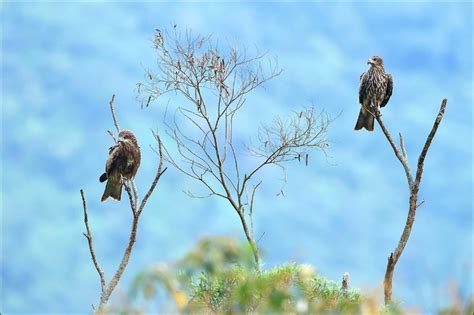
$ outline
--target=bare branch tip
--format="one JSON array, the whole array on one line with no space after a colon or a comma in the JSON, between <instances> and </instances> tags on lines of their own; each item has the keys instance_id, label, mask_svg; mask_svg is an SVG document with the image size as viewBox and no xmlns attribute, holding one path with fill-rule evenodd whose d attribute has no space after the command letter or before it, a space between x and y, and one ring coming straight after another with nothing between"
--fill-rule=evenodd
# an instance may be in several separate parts
<instances>
[{"instance_id":1,"label":"bare branch tip","mask_svg":"<svg viewBox=\"0 0 474 315\"><path fill-rule=\"evenodd\" d=\"M117 142L116 138L112 131L108 130L107 129L107 133L111 136L115 143Z\"/></svg>"},{"instance_id":2,"label":"bare branch tip","mask_svg":"<svg viewBox=\"0 0 474 315\"><path fill-rule=\"evenodd\" d=\"M118 134L119 132L120 134L120 129L117 118L116 117L115 110L114 106L115 94L113 94L110 101L109 100L109 105L111 112L115 128L116 128Z\"/></svg>"}]
</instances>

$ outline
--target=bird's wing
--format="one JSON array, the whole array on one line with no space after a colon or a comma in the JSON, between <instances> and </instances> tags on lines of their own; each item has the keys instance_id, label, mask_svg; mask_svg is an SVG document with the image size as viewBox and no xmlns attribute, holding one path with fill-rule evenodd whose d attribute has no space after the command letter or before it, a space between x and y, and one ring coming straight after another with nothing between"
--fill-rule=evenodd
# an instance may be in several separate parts
<instances>
[{"instance_id":1,"label":"bird's wing","mask_svg":"<svg viewBox=\"0 0 474 315\"><path fill-rule=\"evenodd\" d=\"M392 94L393 86L393 80L391 75L389 74L387 74L387 86L385 95L380 107L384 107L388 102Z\"/></svg>"},{"instance_id":2,"label":"bird's wing","mask_svg":"<svg viewBox=\"0 0 474 315\"><path fill-rule=\"evenodd\" d=\"M367 94L367 84L368 80L367 79L366 72L363 72L360 77L359 84L359 104L363 104L363 100L366 98Z\"/></svg>"},{"instance_id":3,"label":"bird's wing","mask_svg":"<svg viewBox=\"0 0 474 315\"><path fill-rule=\"evenodd\" d=\"M113 145L114 146L109 147L109 156L113 150L117 147L118 147L119 144L117 143Z\"/></svg>"},{"instance_id":4,"label":"bird's wing","mask_svg":"<svg viewBox=\"0 0 474 315\"><path fill-rule=\"evenodd\" d=\"M127 178L132 179L134 178L137 172L140 165L141 160L141 156L140 147L135 144L131 143L126 145L124 145L128 148L124 151L127 155L127 163L126 174L125 174Z\"/></svg>"},{"instance_id":5,"label":"bird's wing","mask_svg":"<svg viewBox=\"0 0 474 315\"><path fill-rule=\"evenodd\" d=\"M141 151L139 146L137 145L135 148L134 152L135 168L134 166L133 176L134 178L135 174L136 174L141 162Z\"/></svg>"},{"instance_id":6,"label":"bird's wing","mask_svg":"<svg viewBox=\"0 0 474 315\"><path fill-rule=\"evenodd\" d=\"M109 149L109 156L106 163L106 173L108 177L112 172L116 171L119 166L122 162L123 158L122 157L122 149L120 145L116 144Z\"/></svg>"}]
</instances>

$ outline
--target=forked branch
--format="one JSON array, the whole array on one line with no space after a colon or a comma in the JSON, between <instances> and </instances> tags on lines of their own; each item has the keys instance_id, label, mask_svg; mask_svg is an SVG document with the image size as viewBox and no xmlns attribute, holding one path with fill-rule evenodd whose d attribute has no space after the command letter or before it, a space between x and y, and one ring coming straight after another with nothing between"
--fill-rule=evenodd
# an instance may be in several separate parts
<instances>
[{"instance_id":1,"label":"forked branch","mask_svg":"<svg viewBox=\"0 0 474 315\"><path fill-rule=\"evenodd\" d=\"M401 236L396 248L389 256L384 281L384 298L386 304L392 301L392 282L394 269L408 241L415 218L417 208L424 203L424 200L418 204L418 194L423 172L424 162L429 148L440 124L445 112L447 100L443 99L440 109L430 132L426 140L423 148L418 158L416 174L414 181L411 170L408 163L407 155L404 143L403 137L400 133L400 150L396 145L384 124L378 109L374 115L382 130L385 136L389 142L396 156L402 165L405 171L410 191L409 200L409 208L406 222Z\"/></svg>"},{"instance_id":2,"label":"forked branch","mask_svg":"<svg viewBox=\"0 0 474 315\"><path fill-rule=\"evenodd\" d=\"M101 291L99 306L99 311L104 308L127 266L133 247L135 243L139 220L149 198L152 194L159 180L166 169L163 166L163 152L161 139L157 133L153 133L157 144L157 151L159 159L157 171L151 185L140 204L139 201L139 195L133 180L124 183L125 189L129 198L132 215L132 225L128 243L125 249L120 263L111 280L107 283L106 276L97 259L93 245L93 237L89 227L87 203L83 189L80 190L83 205L84 217L84 222L86 229L86 233L83 233L88 242L90 254L94 265L100 277ZM121 131L117 120L113 103L116 95L113 95L109 103L113 120L117 133ZM116 139L112 132L108 131L114 140Z\"/></svg>"}]
</instances>

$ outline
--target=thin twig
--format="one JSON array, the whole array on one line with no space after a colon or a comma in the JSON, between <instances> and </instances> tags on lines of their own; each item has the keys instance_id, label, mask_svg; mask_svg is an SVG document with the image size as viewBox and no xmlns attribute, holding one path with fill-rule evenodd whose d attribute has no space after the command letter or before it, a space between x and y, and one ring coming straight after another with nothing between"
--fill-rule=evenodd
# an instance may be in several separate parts
<instances>
[{"instance_id":1,"label":"thin twig","mask_svg":"<svg viewBox=\"0 0 474 315\"><path fill-rule=\"evenodd\" d=\"M403 136L402 133L399 133L400 149L401 147L402 154L405 159L408 160L406 149Z\"/></svg>"},{"instance_id":2,"label":"thin twig","mask_svg":"<svg viewBox=\"0 0 474 315\"><path fill-rule=\"evenodd\" d=\"M424 204L425 202L424 198L417 206L417 208L418 208Z\"/></svg>"},{"instance_id":3,"label":"thin twig","mask_svg":"<svg viewBox=\"0 0 474 315\"><path fill-rule=\"evenodd\" d=\"M155 177L149 189L145 195L138 210L137 215L140 216L149 198L153 192L160 178L166 170L168 168L163 168L163 147L161 139L158 134L158 133L153 132L153 134L157 142L159 158L159 163Z\"/></svg>"},{"instance_id":4,"label":"thin twig","mask_svg":"<svg viewBox=\"0 0 474 315\"><path fill-rule=\"evenodd\" d=\"M118 134L119 133L121 129L120 129L118 121L116 117L115 110L113 105L115 98L115 94L113 94L111 100L109 101L109 105L111 112L115 128L116 128Z\"/></svg>"},{"instance_id":5,"label":"thin twig","mask_svg":"<svg viewBox=\"0 0 474 315\"><path fill-rule=\"evenodd\" d=\"M423 170L423 166L426 155L434 137L436 133L440 123L444 115L446 106L447 104L447 99L443 99L440 109L434 123L432 128L427 138L423 148L420 154L417 165L416 179L416 184L418 185L420 184Z\"/></svg>"},{"instance_id":6,"label":"thin twig","mask_svg":"<svg viewBox=\"0 0 474 315\"><path fill-rule=\"evenodd\" d=\"M112 131L108 130L107 129L107 133L111 136L114 141L114 143L118 143L117 142L116 138Z\"/></svg>"},{"instance_id":7,"label":"thin twig","mask_svg":"<svg viewBox=\"0 0 474 315\"><path fill-rule=\"evenodd\" d=\"M129 182L125 182L123 185L126 191L129 198L130 206L130 207L132 211L133 216L135 217L137 214L136 208L136 204L130 187L129 184L131 184L132 181L127 181Z\"/></svg>"},{"instance_id":8,"label":"thin twig","mask_svg":"<svg viewBox=\"0 0 474 315\"><path fill-rule=\"evenodd\" d=\"M250 201L249 214L251 226L251 231L252 235L254 235L254 231L253 214L254 200L256 191L261 184L263 182L261 181L256 185L255 185L252 191L252 193Z\"/></svg>"},{"instance_id":9,"label":"thin twig","mask_svg":"<svg viewBox=\"0 0 474 315\"><path fill-rule=\"evenodd\" d=\"M414 183L413 176L406 157L406 152L405 154L401 153L405 150L402 136L400 132L400 140L402 148L402 152L398 149L391 135L385 126L383 122L382 117L379 110L377 110L375 115L374 115L382 130L385 136L389 142L396 156L402 165L404 169L406 176L408 184L410 191L413 187Z\"/></svg>"},{"instance_id":10,"label":"thin twig","mask_svg":"<svg viewBox=\"0 0 474 315\"><path fill-rule=\"evenodd\" d=\"M103 291L105 287L105 274L98 262L95 253L93 245L93 238L89 227L86 201L83 189L80 189L80 192L83 204L84 216L84 221L86 229L86 233L83 233L87 240L88 241L89 249L93 263L100 277L101 289Z\"/></svg>"}]
</instances>

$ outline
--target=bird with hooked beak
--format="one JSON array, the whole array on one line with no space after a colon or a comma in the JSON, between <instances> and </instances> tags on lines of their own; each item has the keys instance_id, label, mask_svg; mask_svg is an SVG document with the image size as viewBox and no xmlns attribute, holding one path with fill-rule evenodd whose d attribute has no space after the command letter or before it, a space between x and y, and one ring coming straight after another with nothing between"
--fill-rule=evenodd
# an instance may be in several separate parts
<instances>
[{"instance_id":1,"label":"bird with hooked beak","mask_svg":"<svg viewBox=\"0 0 474 315\"><path fill-rule=\"evenodd\" d=\"M374 116L377 110L387 104L392 94L393 86L392 76L388 73L385 72L383 59L378 56L372 56L367 62L370 66L369 70L360 76L359 87L359 103L361 107L357 122L355 126L355 131L364 128L369 131L373 131L374 127Z\"/></svg>"},{"instance_id":2,"label":"bird with hooked beak","mask_svg":"<svg viewBox=\"0 0 474 315\"><path fill-rule=\"evenodd\" d=\"M135 136L133 132L128 130L124 130L119 133L117 143L113 146L109 148L109 156L106 162L105 172L99 178L100 182L108 181L107 182L101 201L105 201L109 197L114 199L120 201L121 197L122 186L125 180L133 180L139 168L141 159L141 153Z\"/></svg>"}]
</instances>

